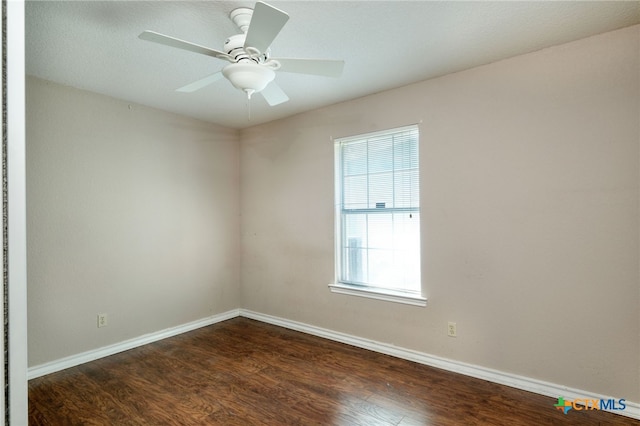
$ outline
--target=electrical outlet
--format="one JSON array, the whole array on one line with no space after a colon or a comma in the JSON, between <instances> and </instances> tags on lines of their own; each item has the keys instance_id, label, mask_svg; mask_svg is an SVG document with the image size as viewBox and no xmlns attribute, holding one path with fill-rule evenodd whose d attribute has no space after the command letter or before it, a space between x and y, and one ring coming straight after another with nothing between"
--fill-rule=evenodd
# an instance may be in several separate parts
<instances>
[{"instance_id":1,"label":"electrical outlet","mask_svg":"<svg viewBox=\"0 0 640 426\"><path fill-rule=\"evenodd\" d=\"M99 328L104 327L108 325L107 316L107 314L98 314L97 317L97 327Z\"/></svg>"},{"instance_id":2,"label":"electrical outlet","mask_svg":"<svg viewBox=\"0 0 640 426\"><path fill-rule=\"evenodd\" d=\"M455 322L448 322L448 336L451 337L457 337L457 326Z\"/></svg>"}]
</instances>

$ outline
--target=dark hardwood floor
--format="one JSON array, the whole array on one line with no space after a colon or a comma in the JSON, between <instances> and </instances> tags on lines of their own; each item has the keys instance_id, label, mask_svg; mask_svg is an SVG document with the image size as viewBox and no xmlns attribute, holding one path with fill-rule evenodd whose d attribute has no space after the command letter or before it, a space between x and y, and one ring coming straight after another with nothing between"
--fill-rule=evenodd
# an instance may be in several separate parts
<instances>
[{"instance_id":1,"label":"dark hardwood floor","mask_svg":"<svg viewBox=\"0 0 640 426\"><path fill-rule=\"evenodd\" d=\"M29 425L385 425L640 425L639 421L607 412L570 410L566 415L556 409L554 399L437 369L244 318L237 318L32 380L29 384Z\"/></svg>"}]
</instances>

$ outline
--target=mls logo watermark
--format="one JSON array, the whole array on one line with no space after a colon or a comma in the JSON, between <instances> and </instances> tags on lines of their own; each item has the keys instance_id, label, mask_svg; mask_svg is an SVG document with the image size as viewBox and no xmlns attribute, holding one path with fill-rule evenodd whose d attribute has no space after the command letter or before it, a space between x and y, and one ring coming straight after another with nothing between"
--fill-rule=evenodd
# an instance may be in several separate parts
<instances>
[{"instance_id":1,"label":"mls logo watermark","mask_svg":"<svg viewBox=\"0 0 640 426\"><path fill-rule=\"evenodd\" d=\"M573 409L577 411L601 410L616 411L621 411L626 409L626 404L625 399L576 399L572 401L564 399L564 397L558 397L557 402L554 406L556 409L562 411L566 415L569 410Z\"/></svg>"}]
</instances>

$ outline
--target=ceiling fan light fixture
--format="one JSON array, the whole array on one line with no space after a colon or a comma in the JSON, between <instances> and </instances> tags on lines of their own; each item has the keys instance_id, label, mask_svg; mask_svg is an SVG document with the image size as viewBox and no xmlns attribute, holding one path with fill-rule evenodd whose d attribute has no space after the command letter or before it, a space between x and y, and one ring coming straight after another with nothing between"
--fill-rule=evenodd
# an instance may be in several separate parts
<instances>
[{"instance_id":1,"label":"ceiling fan light fixture","mask_svg":"<svg viewBox=\"0 0 640 426\"><path fill-rule=\"evenodd\" d=\"M234 87L243 91L250 97L253 93L262 91L275 77L275 72L271 69L252 62L245 62L243 63L234 63L226 65L222 70L223 75L231 82Z\"/></svg>"}]
</instances>

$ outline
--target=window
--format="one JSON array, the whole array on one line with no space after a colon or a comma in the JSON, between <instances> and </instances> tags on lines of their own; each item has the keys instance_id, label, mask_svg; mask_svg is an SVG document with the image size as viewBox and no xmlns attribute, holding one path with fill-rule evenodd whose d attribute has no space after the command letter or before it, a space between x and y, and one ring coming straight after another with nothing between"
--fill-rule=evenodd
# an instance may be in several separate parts
<instances>
[{"instance_id":1,"label":"window","mask_svg":"<svg viewBox=\"0 0 640 426\"><path fill-rule=\"evenodd\" d=\"M420 305L427 304L421 294L420 247L419 146L419 135L417 125L336 140L335 151L336 211L336 282L330 286L332 291Z\"/></svg>"}]
</instances>

